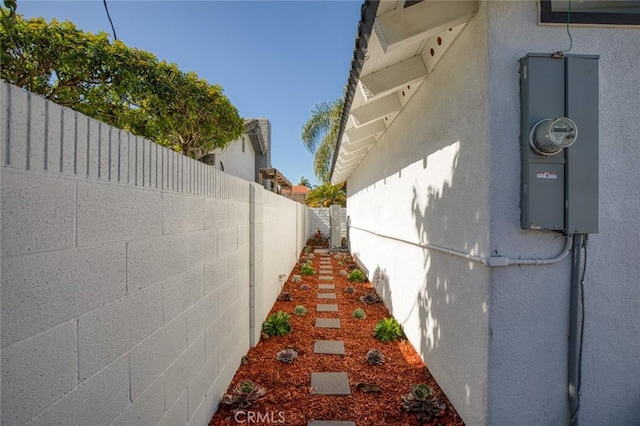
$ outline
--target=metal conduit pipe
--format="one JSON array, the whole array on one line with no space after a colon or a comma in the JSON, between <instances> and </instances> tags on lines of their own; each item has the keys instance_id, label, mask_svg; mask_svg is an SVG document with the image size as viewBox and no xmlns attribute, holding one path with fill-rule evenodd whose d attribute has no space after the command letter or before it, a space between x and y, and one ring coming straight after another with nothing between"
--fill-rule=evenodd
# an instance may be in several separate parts
<instances>
[{"instance_id":1,"label":"metal conduit pipe","mask_svg":"<svg viewBox=\"0 0 640 426\"><path fill-rule=\"evenodd\" d=\"M553 264L561 261L567 257L571 251L573 244L573 235L567 235L565 246L559 254L550 258L515 258L501 255L483 256L479 256L466 252L426 242L422 243L411 241L365 229L350 224L350 228L358 230L381 237L427 249L437 251L458 257L490 267L495 267L517 265L532 265L536 266Z\"/></svg>"}]
</instances>

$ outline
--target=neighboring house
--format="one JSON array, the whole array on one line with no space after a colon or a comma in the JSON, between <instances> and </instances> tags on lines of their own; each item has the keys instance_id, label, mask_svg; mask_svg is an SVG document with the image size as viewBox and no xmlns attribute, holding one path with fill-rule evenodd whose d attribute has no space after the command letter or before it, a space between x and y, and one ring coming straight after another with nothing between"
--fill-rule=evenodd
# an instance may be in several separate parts
<instances>
[{"instance_id":1,"label":"neighboring house","mask_svg":"<svg viewBox=\"0 0 640 426\"><path fill-rule=\"evenodd\" d=\"M259 170L262 168L271 168L271 126L269 120L265 118L258 118L256 119L245 119L245 132L240 138L231 142L223 150L217 149L211 151L203 161L224 172L251 182L259 182Z\"/></svg>"},{"instance_id":2,"label":"neighboring house","mask_svg":"<svg viewBox=\"0 0 640 426\"><path fill-rule=\"evenodd\" d=\"M305 205L305 201L307 196L309 192L309 188L307 186L303 185L294 185L292 188L291 199Z\"/></svg>"},{"instance_id":3,"label":"neighboring house","mask_svg":"<svg viewBox=\"0 0 640 426\"><path fill-rule=\"evenodd\" d=\"M544 1L366 2L364 6L347 91L341 130L332 169L332 184L347 181L350 247L463 420L470 425L567 425L579 392L581 399L576 418L586 425L640 425L640 356L640 268L634 249L640 240L639 141L640 129L640 12L635 2L574 2L574 11L567 13L568 2ZM554 157L534 156L528 143L529 122L535 107L520 108L532 99L568 103L558 111L543 112L551 118L575 114L578 131L576 145ZM574 239L561 233L533 229L540 225L525 220L530 209L538 208L543 216L547 207L561 214L560 230L577 213L592 220L580 233L590 233L586 274L582 277L580 249L568 250ZM571 318L580 318L571 311L571 283L577 288L579 279L584 278L584 335L581 367L569 344L579 338L580 329L570 329ZM543 68L520 66L519 61L530 53L542 53ZM549 183L554 192L535 200L528 198L532 187ZM571 55L597 55L560 58L550 65L551 53L568 48ZM521 159L537 158L543 166L520 179L532 165ZM589 159L575 161L583 149L595 146ZM567 174L566 213L564 186L555 184ZM576 374L581 372L581 389L576 389ZM592 26L567 25L567 20ZM587 199L584 209L573 205ZM547 64L554 70L543 76ZM583 60L597 64L590 69ZM572 274L572 255L577 266Z\"/></svg>"}]
</instances>

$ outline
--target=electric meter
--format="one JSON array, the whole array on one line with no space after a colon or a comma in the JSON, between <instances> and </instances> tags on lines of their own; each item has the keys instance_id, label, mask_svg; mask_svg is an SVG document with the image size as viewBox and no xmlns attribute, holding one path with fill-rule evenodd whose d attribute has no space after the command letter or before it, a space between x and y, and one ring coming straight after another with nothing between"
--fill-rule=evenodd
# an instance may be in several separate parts
<instances>
[{"instance_id":1,"label":"electric meter","mask_svg":"<svg viewBox=\"0 0 640 426\"><path fill-rule=\"evenodd\" d=\"M529 139L530 145L534 152L540 155L549 156L557 154L574 143L577 137L577 127L573 120L566 117L562 117L554 119L545 119L540 121L534 125L530 132Z\"/></svg>"}]
</instances>

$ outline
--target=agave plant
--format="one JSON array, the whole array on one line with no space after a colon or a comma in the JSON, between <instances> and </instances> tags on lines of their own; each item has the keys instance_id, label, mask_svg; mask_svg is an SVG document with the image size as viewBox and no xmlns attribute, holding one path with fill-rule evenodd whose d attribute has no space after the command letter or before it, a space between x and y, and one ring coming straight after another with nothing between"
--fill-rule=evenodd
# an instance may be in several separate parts
<instances>
[{"instance_id":1,"label":"agave plant","mask_svg":"<svg viewBox=\"0 0 640 426\"><path fill-rule=\"evenodd\" d=\"M292 363L294 359L296 359L298 355L298 353L293 349L289 348L281 350L277 354L277 359L282 362L287 363Z\"/></svg>"},{"instance_id":2,"label":"agave plant","mask_svg":"<svg viewBox=\"0 0 640 426\"><path fill-rule=\"evenodd\" d=\"M395 318L390 317L388 318L383 318L375 325L373 333L374 337L383 342L389 342L401 338L404 334L401 326Z\"/></svg>"},{"instance_id":3,"label":"agave plant","mask_svg":"<svg viewBox=\"0 0 640 426\"><path fill-rule=\"evenodd\" d=\"M265 395L266 391L265 388L250 380L246 380L241 383L232 389L230 393L225 394L222 400L223 403L230 406L233 411L242 410L250 406Z\"/></svg>"},{"instance_id":4,"label":"agave plant","mask_svg":"<svg viewBox=\"0 0 640 426\"><path fill-rule=\"evenodd\" d=\"M446 405L437 399L430 387L425 384L419 384L414 387L410 393L402 396L402 403L403 407L406 411L416 413L419 421L425 422L430 421L433 417L437 417L441 416L443 411L446 407Z\"/></svg>"},{"instance_id":5,"label":"agave plant","mask_svg":"<svg viewBox=\"0 0 640 426\"><path fill-rule=\"evenodd\" d=\"M375 349L371 349L366 353L366 358L369 364L374 365L380 365L384 364L385 360L384 355L379 350Z\"/></svg>"}]
</instances>

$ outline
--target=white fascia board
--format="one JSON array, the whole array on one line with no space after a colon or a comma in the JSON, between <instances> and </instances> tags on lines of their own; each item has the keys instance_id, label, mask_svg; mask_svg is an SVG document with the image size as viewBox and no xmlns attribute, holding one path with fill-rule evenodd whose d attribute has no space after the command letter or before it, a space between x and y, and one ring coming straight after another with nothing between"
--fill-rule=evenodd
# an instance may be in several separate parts
<instances>
[{"instance_id":1,"label":"white fascia board","mask_svg":"<svg viewBox=\"0 0 640 426\"><path fill-rule=\"evenodd\" d=\"M406 60L399 62L380 70L364 76L359 77L362 85L366 90L367 99L380 96L396 90L403 86L427 77L427 69L420 55L416 55Z\"/></svg>"},{"instance_id":2,"label":"white fascia board","mask_svg":"<svg viewBox=\"0 0 640 426\"><path fill-rule=\"evenodd\" d=\"M348 143L343 142L342 147L344 151L345 155L351 154L364 147L373 146L376 142L375 136L370 136L359 141L352 143L348 142Z\"/></svg>"},{"instance_id":3,"label":"white fascia board","mask_svg":"<svg viewBox=\"0 0 640 426\"><path fill-rule=\"evenodd\" d=\"M365 104L351 111L355 123L360 126L376 120L393 113L400 111L401 105L397 96L395 93L385 97Z\"/></svg>"},{"instance_id":4,"label":"white fascia board","mask_svg":"<svg viewBox=\"0 0 640 426\"><path fill-rule=\"evenodd\" d=\"M407 43L412 43L438 34L443 31L469 21L474 16L478 9L478 1L424 1L406 8L399 8L376 18L373 28L385 53Z\"/></svg>"}]
</instances>

